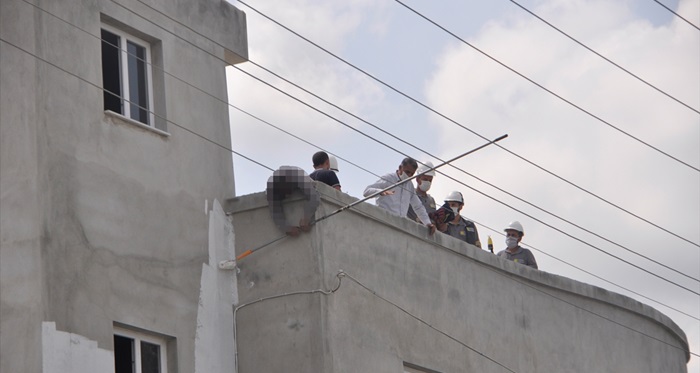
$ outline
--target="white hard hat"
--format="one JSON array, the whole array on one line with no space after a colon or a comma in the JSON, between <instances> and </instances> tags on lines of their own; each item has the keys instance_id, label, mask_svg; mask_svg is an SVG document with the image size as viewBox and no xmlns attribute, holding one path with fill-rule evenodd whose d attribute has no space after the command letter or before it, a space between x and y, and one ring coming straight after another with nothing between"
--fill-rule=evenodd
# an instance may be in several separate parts
<instances>
[{"instance_id":1,"label":"white hard hat","mask_svg":"<svg viewBox=\"0 0 700 373\"><path fill-rule=\"evenodd\" d=\"M422 173L434 167L432 163L428 161L418 167L417 171L414 173L417 175ZM430 171L424 174L427 176L435 176L435 170L430 170Z\"/></svg>"},{"instance_id":2,"label":"white hard hat","mask_svg":"<svg viewBox=\"0 0 700 373\"><path fill-rule=\"evenodd\" d=\"M338 162L334 155L330 155L329 158L330 168L332 171L339 172L338 166Z\"/></svg>"},{"instance_id":3,"label":"white hard hat","mask_svg":"<svg viewBox=\"0 0 700 373\"><path fill-rule=\"evenodd\" d=\"M524 230L520 222L516 221L513 221L509 223L507 227L504 228L504 231L509 230L515 230L519 232L524 235Z\"/></svg>"},{"instance_id":4,"label":"white hard hat","mask_svg":"<svg viewBox=\"0 0 700 373\"><path fill-rule=\"evenodd\" d=\"M464 204L462 193L461 193L457 191L453 191L448 194L444 201L447 202L460 202L458 203Z\"/></svg>"}]
</instances>

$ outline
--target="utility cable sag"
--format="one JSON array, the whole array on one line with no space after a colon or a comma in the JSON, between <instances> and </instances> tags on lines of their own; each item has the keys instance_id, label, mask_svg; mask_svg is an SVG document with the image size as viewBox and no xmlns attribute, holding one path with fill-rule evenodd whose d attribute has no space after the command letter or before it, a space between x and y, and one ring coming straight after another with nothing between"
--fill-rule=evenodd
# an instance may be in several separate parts
<instances>
[{"instance_id":1,"label":"utility cable sag","mask_svg":"<svg viewBox=\"0 0 700 373\"><path fill-rule=\"evenodd\" d=\"M580 106L558 94L523 74L514 69L465 40L426 16L405 4L400 0L393 0L401 5L421 18L432 24L488 58L503 67L566 103L593 118L615 130L673 160L700 173L700 168L693 166L686 162L681 160L622 129L605 120Z\"/></svg>"},{"instance_id":2,"label":"utility cable sag","mask_svg":"<svg viewBox=\"0 0 700 373\"><path fill-rule=\"evenodd\" d=\"M441 334L484 358L485 358L493 363L498 365L510 372L516 373L515 371L495 359L472 347L447 333L433 326L421 318L413 314L397 304L378 294L378 293L350 275L345 272L345 277L351 280L359 286L373 295L396 308L404 313L435 331Z\"/></svg>"},{"instance_id":3,"label":"utility cable sag","mask_svg":"<svg viewBox=\"0 0 700 373\"><path fill-rule=\"evenodd\" d=\"M698 321L700 321L700 318L673 307L669 305L646 296L642 294L618 284L606 279L591 272L568 262L544 251L528 243L521 242L521 244L534 250L544 255L569 266L609 284L650 301ZM477 221L472 219L469 219L473 222L478 225L505 237L504 233Z\"/></svg>"},{"instance_id":4,"label":"utility cable sag","mask_svg":"<svg viewBox=\"0 0 700 373\"><path fill-rule=\"evenodd\" d=\"M497 146L518 157L546 172L549 173L558 178L581 190L586 192L593 196L621 209L621 210L629 213L648 223L653 225L665 231L666 232L671 234L677 237L698 247L700 247L700 245L682 237L649 221L638 216L624 209L623 209L616 205L611 203L584 189L578 186L559 176L554 174L547 170L546 170L540 166L537 165L510 151L499 145L497 145ZM142 2L143 1L137 0L148 7L153 10L161 14L175 22L187 28L191 31L217 44L218 45L219 44L214 41L209 39L205 36L199 33L195 30L186 25L185 25L160 11L154 8L149 5ZM271 71L259 65L254 63L253 61L249 61L249 62L278 77L288 82L288 83L292 84L308 93L313 94L286 79L285 79ZM646 257L644 258L652 261L670 270L678 273L684 276L694 280L699 281L699 280L689 276L685 274L662 264L649 258ZM488 140L487 138L483 136L478 134L473 131L446 117L444 118L448 119L466 130L467 130L477 135L483 139ZM493 185L471 174L467 173L469 175L485 183L494 187ZM611 241L601 237L601 238L622 248L629 251L630 250L622 246ZM596 235L596 234L591 232L572 223L568 221L567 222L589 233ZM337 106L332 104L327 101L322 99L316 95L314 95L314 96L335 107L338 108ZM545 212L558 218L560 217L543 210ZM241 3L246 6L251 7L250 6L243 2L244 1L238 1ZM264 15L263 16L278 24L280 24ZM239 70L239 71L243 71L241 69L236 66L232 66L235 68ZM258 13L262 14L259 12L253 8L250 9L252 9ZM306 39L302 37L305 41L306 40L311 43L311 42ZM210 52L206 51L203 52L211 54ZM523 200L518 197L513 196L518 199ZM533 205L533 207L535 207L539 209L539 207ZM387 146L389 146L383 143L382 143L383 145ZM531 205L529 202L523 201ZM325 51L329 54L331 52ZM342 110L346 113L348 111ZM357 116L350 114L351 115L352 115L357 118ZM390 149L394 150L396 149L394 149L390 147ZM507 194L511 195L510 193L506 192ZM194 46L200 49L202 49L196 46ZM371 76L369 74L365 73L369 76ZM421 103L421 105L427 107ZM386 131L380 130L382 131L386 133ZM301 36L297 34L300 38ZM413 100L417 102L417 101L411 98ZM444 117L441 113L440 115ZM410 144L408 144L412 146L414 145ZM394 136L390 134L391 136L396 137ZM289 29L285 27L285 29ZM334 56L336 55L330 54ZM336 56L336 58L340 58L338 57ZM350 64L350 65L354 67L354 66ZM429 109L433 111L435 110ZM294 31L289 30L292 32ZM500 191L500 188L496 188L499 189ZM376 125L375 128L377 128Z\"/></svg>"},{"instance_id":5,"label":"utility cable sag","mask_svg":"<svg viewBox=\"0 0 700 373\"><path fill-rule=\"evenodd\" d=\"M241 157L249 161L271 170L270 168L253 159L242 154L202 135L168 119L146 108L139 106L138 103L127 101L125 98L124 101L136 106L161 119L175 126L200 138L217 146ZM59 70L84 82L94 87L103 92L105 92L111 95L116 95L109 91L108 91L96 84L67 70L24 49L11 42L8 41L0 37L0 41L17 49L33 57L38 60L43 62Z\"/></svg>"},{"instance_id":6,"label":"utility cable sag","mask_svg":"<svg viewBox=\"0 0 700 373\"><path fill-rule=\"evenodd\" d=\"M219 146L221 146L221 145L208 139L184 127L178 125L178 124L171 121L167 121L200 137L215 144ZM247 157L243 156L243 155L225 147L223 147L227 150L228 150L233 153L243 157L262 166L271 170L270 168L259 163ZM534 219L541 222L546 225L567 235L568 236L578 240L582 242L584 242L562 231L555 228L550 225L543 222L537 219ZM632 265L643 270L642 268L632 264L619 258L617 258L624 262ZM652 274L667 281L670 281L666 279L658 276L659 275ZM598 248L589 244L588 245L593 247L599 250L602 250ZM65 70L61 68L63 71L68 73L70 73ZM503 205L513 208L512 207L506 204ZM645 270L644 271L649 273L651 274L652 273ZM488 197L493 199L493 198L487 195L486 196ZM466 186L466 184L459 182L462 184ZM478 192L485 195L484 193L477 191ZM688 290L690 290L684 287L683 287L684 289ZM457 181L456 179L452 178L453 180ZM97 88L102 89L101 87L97 87ZM516 209L516 211L522 212ZM50 62L43 60L48 63ZM109 92L107 92L111 94L113 93ZM525 215L530 216L530 215L525 214ZM87 82L91 84L93 83ZM503 202L497 201L501 203ZM606 253L608 252L602 251ZM616 258L618 257L612 256ZM34 57L38 58L37 56ZM472 189L474 188L469 187Z\"/></svg>"},{"instance_id":7,"label":"utility cable sag","mask_svg":"<svg viewBox=\"0 0 700 373\"><path fill-rule=\"evenodd\" d=\"M652 0L673 14L680 19L684 21L694 28L700 31L700 27L699 27L670 8L661 2L657 0Z\"/></svg>"},{"instance_id":8,"label":"utility cable sag","mask_svg":"<svg viewBox=\"0 0 700 373\"><path fill-rule=\"evenodd\" d=\"M700 318L687 313L662 302L656 300L630 289L606 279L582 268L561 259L529 244L525 245L545 255L600 280L635 295L648 300L700 322ZM314 147L320 148L318 145L311 143L296 135L285 130L246 111L233 107L261 122L266 124L296 139ZM498 234L502 235L504 234L486 225L475 220L471 219L475 223ZM362 170L377 177L381 176L353 163L346 160L345 161ZM355 212L367 217L369 216L359 211L355 210ZM327 197L335 200L331 195L325 195ZM278 241L266 243L265 245L273 243Z\"/></svg>"},{"instance_id":9,"label":"utility cable sag","mask_svg":"<svg viewBox=\"0 0 700 373\"><path fill-rule=\"evenodd\" d=\"M607 242L619 247L630 253L641 257L660 266L699 283L700 279L695 278L642 254L628 248L579 225L561 217L519 197L454 165L450 164L450 166L514 198L571 225ZM406 141L374 124L348 111L308 90L272 71L252 61L248 61L252 64L303 91L362 122L403 143L436 159L443 161L440 157L425 150L407 141ZM272 85L238 67L233 66L238 70L258 80L280 92L310 107L310 105ZM352 128L337 119L331 118L347 127ZM329 115L314 107L315 110L329 116ZM444 172L437 171L441 174L447 176ZM372 137L373 140L378 141Z\"/></svg>"},{"instance_id":10,"label":"utility cable sag","mask_svg":"<svg viewBox=\"0 0 700 373\"><path fill-rule=\"evenodd\" d=\"M608 62L651 88L673 100L700 115L700 111L683 102L675 97L655 86L606 57L579 41L541 17L521 4L514 0L508 0L512 3L531 15L560 33L587 50Z\"/></svg>"},{"instance_id":11,"label":"utility cable sag","mask_svg":"<svg viewBox=\"0 0 700 373\"><path fill-rule=\"evenodd\" d=\"M479 137L484 140L488 140L488 138L480 134L418 100L392 86L371 74L314 42L288 27L253 7L243 1L239 0L238 2L246 6L256 13L324 52L349 66L373 80L409 100L465 130ZM667 233L688 243L700 248L699 244L677 234L612 202L541 166L497 143L497 147L525 162L591 196L634 217Z\"/></svg>"},{"instance_id":12,"label":"utility cable sag","mask_svg":"<svg viewBox=\"0 0 700 373\"><path fill-rule=\"evenodd\" d=\"M99 89L110 94L113 93L106 91L97 85L54 64L22 48L4 39L0 38L0 41L36 58L36 59L44 62L64 72L65 73L75 77L82 81ZM228 148L194 132L170 120L168 120L162 117L158 117L174 125L198 136L205 140L225 149L229 151L234 154L238 155L255 163L267 169L272 170L272 169L243 155ZM688 352L696 356L698 356L696 353ZM151 114L158 115L153 113Z\"/></svg>"}]
</instances>

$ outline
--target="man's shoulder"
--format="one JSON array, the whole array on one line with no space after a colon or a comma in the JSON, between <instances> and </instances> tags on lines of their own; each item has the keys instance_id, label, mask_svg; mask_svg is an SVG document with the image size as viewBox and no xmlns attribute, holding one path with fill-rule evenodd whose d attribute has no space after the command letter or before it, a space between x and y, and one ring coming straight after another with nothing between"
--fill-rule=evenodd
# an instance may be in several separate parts
<instances>
[{"instance_id":1,"label":"man's shoulder","mask_svg":"<svg viewBox=\"0 0 700 373\"><path fill-rule=\"evenodd\" d=\"M320 169L313 172L311 176L312 179L325 183L331 186L339 185L339 181L334 171L324 169Z\"/></svg>"}]
</instances>

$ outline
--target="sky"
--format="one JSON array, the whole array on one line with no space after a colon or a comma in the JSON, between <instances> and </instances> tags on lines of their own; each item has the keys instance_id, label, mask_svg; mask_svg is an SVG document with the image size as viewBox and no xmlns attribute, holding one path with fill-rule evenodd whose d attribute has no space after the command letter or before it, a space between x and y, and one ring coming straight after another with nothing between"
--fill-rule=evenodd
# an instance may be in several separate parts
<instances>
[{"instance_id":1,"label":"sky","mask_svg":"<svg viewBox=\"0 0 700 373\"><path fill-rule=\"evenodd\" d=\"M700 353L700 322L669 307L700 318L700 297L676 285L700 292L700 148L700 20L700 0L662 1L697 27L692 26L651 0L597 1L593 0L517 1L521 5L618 66L608 62L509 1L444 0L439 2L374 0L325 1L319 0L244 0L247 4L356 67L352 67L274 23L241 2L232 2L246 13L250 62L227 68L233 150L270 168L294 164L312 172L311 154L322 149L338 156L343 191L361 199L364 188L385 174L396 170L404 154L437 164L508 133L508 138L462 158L440 170L458 181L437 174L429 192L439 203L452 190L462 191L466 199L462 215L476 222L483 243L490 234L498 250L504 247L502 230L511 220L519 220L525 228L524 245L533 249L541 270L601 287L637 299L667 315L686 332L692 353ZM271 170L234 154L234 169L237 196L263 191ZM309 91L303 91L257 67L255 63ZM693 356L687 371L700 372L700 360ZM607 252L663 278L645 272L601 252ZM638 253L676 271L669 270L629 251ZM272 86L308 104L304 106Z\"/></svg>"}]
</instances>

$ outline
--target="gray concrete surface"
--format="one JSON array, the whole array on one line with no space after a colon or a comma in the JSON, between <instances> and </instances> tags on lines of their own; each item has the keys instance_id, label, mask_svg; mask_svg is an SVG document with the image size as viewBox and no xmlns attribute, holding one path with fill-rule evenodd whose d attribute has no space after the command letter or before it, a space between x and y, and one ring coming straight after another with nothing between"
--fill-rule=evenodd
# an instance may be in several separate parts
<instances>
[{"instance_id":1,"label":"gray concrete surface","mask_svg":"<svg viewBox=\"0 0 700 373\"><path fill-rule=\"evenodd\" d=\"M488 252L444 235L429 236L426 228L408 220L395 217L368 203L319 223L311 232L298 238L288 238L254 253L240 262L238 280L241 305L236 316L240 373L261 372L402 372L404 362L441 372L555 372L686 373L687 341L682 330L667 317L656 310L623 295L498 258ZM271 222L263 192L228 200L226 210L232 212L238 254L282 235ZM321 207L315 216L319 217L355 200L323 185L318 185L323 194ZM331 295L307 292L314 289L330 289L336 285L336 272L343 270L367 288L346 277L337 292ZM291 222L300 214L300 200L287 204Z\"/></svg>"},{"instance_id":2,"label":"gray concrete surface","mask_svg":"<svg viewBox=\"0 0 700 373\"><path fill-rule=\"evenodd\" d=\"M42 322L55 322L56 330L96 341L100 349L113 350L113 325L117 323L168 336L174 341L170 366L180 372L195 371L195 338L203 263L208 263L209 220L204 205L235 196L231 153L170 123L160 123L169 136L137 126L120 117L107 114L103 109L100 28L104 22L150 40L154 53L155 114L230 148L225 65L247 59L245 15L223 0L178 1L92 0L33 1L1 0L0 7L0 215L0 373L41 372ZM172 77L170 73L213 95L217 100Z\"/></svg>"}]
</instances>

